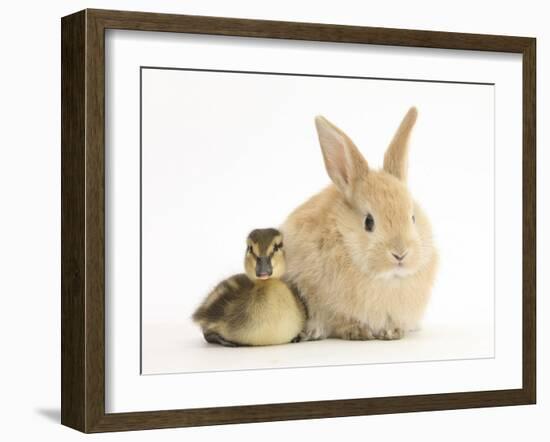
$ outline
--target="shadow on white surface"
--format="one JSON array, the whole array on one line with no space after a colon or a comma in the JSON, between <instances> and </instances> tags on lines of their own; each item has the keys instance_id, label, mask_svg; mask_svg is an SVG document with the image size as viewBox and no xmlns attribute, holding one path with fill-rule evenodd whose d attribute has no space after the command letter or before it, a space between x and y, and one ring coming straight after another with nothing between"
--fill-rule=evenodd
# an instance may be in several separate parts
<instances>
[{"instance_id":1,"label":"shadow on white surface","mask_svg":"<svg viewBox=\"0 0 550 442\"><path fill-rule=\"evenodd\" d=\"M59 408L40 408L35 410L36 414L52 422L56 423L60 423L61 421L61 413Z\"/></svg>"},{"instance_id":2,"label":"shadow on white surface","mask_svg":"<svg viewBox=\"0 0 550 442\"><path fill-rule=\"evenodd\" d=\"M147 375L176 373L266 369L373 364L491 358L494 357L494 345L492 328L486 325L466 329L453 326L432 324L419 331L409 333L403 339L395 341L349 341L333 339L263 347L244 347L232 348L206 343L197 327L182 321L181 323L147 324L142 343L142 374Z\"/></svg>"}]
</instances>

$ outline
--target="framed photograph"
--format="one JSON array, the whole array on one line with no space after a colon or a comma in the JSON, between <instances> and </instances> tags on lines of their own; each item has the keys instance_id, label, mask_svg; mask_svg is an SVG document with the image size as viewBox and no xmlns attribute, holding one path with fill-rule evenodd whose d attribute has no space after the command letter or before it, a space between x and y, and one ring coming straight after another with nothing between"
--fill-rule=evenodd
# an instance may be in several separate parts
<instances>
[{"instance_id":1,"label":"framed photograph","mask_svg":"<svg viewBox=\"0 0 550 442\"><path fill-rule=\"evenodd\" d=\"M62 423L83 433L528 404L536 401L535 287L536 273L535 38L99 10L86 10L62 18Z\"/></svg>"}]
</instances>

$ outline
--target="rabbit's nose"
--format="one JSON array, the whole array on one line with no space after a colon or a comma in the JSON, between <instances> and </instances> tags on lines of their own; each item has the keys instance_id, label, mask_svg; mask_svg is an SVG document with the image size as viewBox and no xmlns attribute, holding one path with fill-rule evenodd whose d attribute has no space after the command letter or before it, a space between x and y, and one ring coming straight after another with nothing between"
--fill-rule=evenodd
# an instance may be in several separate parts
<instances>
[{"instance_id":1,"label":"rabbit's nose","mask_svg":"<svg viewBox=\"0 0 550 442\"><path fill-rule=\"evenodd\" d=\"M392 252L392 256L398 261L400 262L405 258L408 253L408 251L406 251L400 254L397 254Z\"/></svg>"}]
</instances>

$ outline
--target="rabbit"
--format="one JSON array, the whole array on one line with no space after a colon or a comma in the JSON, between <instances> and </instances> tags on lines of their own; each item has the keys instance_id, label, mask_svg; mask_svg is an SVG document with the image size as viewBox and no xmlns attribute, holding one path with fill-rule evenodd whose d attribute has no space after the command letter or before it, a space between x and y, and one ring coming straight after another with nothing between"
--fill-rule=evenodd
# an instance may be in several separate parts
<instances>
[{"instance_id":1,"label":"rabbit","mask_svg":"<svg viewBox=\"0 0 550 442\"><path fill-rule=\"evenodd\" d=\"M403 338L405 332L418 328L429 300L438 265L438 253L432 237L432 229L427 216L418 203L414 201L407 187L407 159L410 134L417 118L417 110L412 106L404 117L385 154L381 171L371 168L351 139L342 131L321 115L314 118L326 170L333 183L295 209L281 225L287 253L287 277L297 288L307 304L309 317L301 339L306 340L337 338L351 340L385 339L390 340Z\"/></svg>"}]
</instances>

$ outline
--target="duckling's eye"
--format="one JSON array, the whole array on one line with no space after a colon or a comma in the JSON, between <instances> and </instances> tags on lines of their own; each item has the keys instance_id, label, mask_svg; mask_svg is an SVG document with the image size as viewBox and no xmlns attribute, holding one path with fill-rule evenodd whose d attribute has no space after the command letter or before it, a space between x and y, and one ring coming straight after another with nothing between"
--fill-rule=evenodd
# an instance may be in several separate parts
<instances>
[{"instance_id":1,"label":"duckling's eye","mask_svg":"<svg viewBox=\"0 0 550 442\"><path fill-rule=\"evenodd\" d=\"M251 245L247 246L247 252L253 254L253 249Z\"/></svg>"},{"instance_id":2,"label":"duckling's eye","mask_svg":"<svg viewBox=\"0 0 550 442\"><path fill-rule=\"evenodd\" d=\"M412 221L414 225L415 223L415 215L412 215Z\"/></svg>"},{"instance_id":3,"label":"duckling's eye","mask_svg":"<svg viewBox=\"0 0 550 442\"><path fill-rule=\"evenodd\" d=\"M282 241L281 243L275 244L273 248L274 253L275 252L282 248L283 246Z\"/></svg>"},{"instance_id":4,"label":"duckling's eye","mask_svg":"<svg viewBox=\"0 0 550 442\"><path fill-rule=\"evenodd\" d=\"M372 232L375 224L373 216L369 213L365 218L364 224L367 231Z\"/></svg>"}]
</instances>

